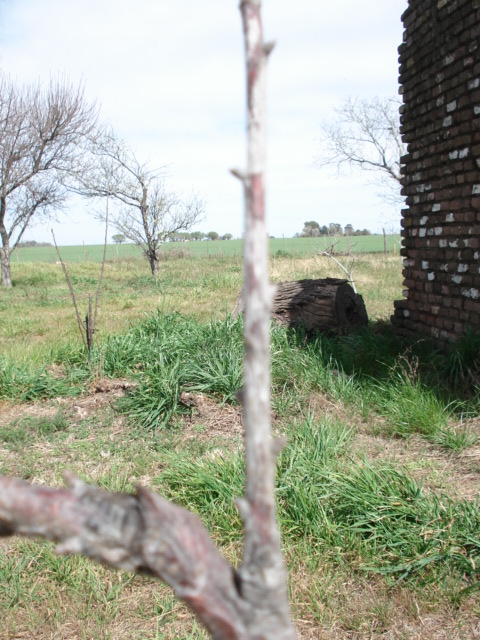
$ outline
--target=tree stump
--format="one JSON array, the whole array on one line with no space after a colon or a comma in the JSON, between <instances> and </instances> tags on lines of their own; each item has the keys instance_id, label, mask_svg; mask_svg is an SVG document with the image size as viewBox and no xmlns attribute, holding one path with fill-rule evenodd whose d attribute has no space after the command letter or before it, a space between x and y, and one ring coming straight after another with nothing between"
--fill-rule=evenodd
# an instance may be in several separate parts
<instances>
[{"instance_id":1,"label":"tree stump","mask_svg":"<svg viewBox=\"0 0 480 640\"><path fill-rule=\"evenodd\" d=\"M346 279L327 278L323 279L309 279L287 282L277 283L272 310L272 319L291 327L303 327L310 331L317 330L323 332L335 330L340 333L347 333L352 330L366 326L368 322L368 317L362 296L356 294ZM243 312L243 304L241 294L235 306L234 315Z\"/></svg>"}]
</instances>

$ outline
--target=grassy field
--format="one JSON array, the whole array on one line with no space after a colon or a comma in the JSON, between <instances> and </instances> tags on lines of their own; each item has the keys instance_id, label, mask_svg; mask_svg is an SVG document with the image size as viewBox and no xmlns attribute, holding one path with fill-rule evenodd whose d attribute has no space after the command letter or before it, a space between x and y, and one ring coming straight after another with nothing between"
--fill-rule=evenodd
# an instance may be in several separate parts
<instances>
[{"instance_id":1,"label":"grassy field","mask_svg":"<svg viewBox=\"0 0 480 640\"><path fill-rule=\"evenodd\" d=\"M280 238L270 239L270 252L271 256L288 254L295 257L312 256L335 244L335 250L339 252L345 252L351 249L356 253L379 253L384 251L384 243L383 236L376 235L347 238L343 237L335 238ZM186 258L191 257L241 257L243 253L243 242L238 239L228 241L215 241L176 243L168 243L164 245L164 251L176 253ZM82 262L101 261L103 257L103 245L85 245L60 247L62 258L69 262ZM55 247L45 247L21 248L15 251L12 257L12 262L36 262L55 263L58 259ZM124 260L141 257L141 250L133 244L107 245L107 261ZM387 236L387 251L399 253L401 239L399 235Z\"/></svg>"},{"instance_id":2,"label":"grassy field","mask_svg":"<svg viewBox=\"0 0 480 640\"><path fill-rule=\"evenodd\" d=\"M274 432L288 436L278 463L277 494L285 557L289 568L292 611L301 639L472 639L480 637L480 503L479 338L471 334L450 354L441 354L427 341L399 342L386 322L402 289L401 259L393 254L358 254L354 275L357 289L364 297L371 324L365 331L347 336L305 334L280 327L272 327L272 409ZM132 491L137 483L154 489L199 513L226 556L235 564L241 560L241 526L232 500L244 492L242 421L235 394L242 385L242 321L229 316L241 287L241 258L235 255L190 256L175 250L162 263L158 280L149 277L146 262L132 258L108 262L100 298L97 343L90 362L86 361L61 268L57 264L12 262L14 288L0 293L0 473L60 487L66 468L111 490ZM56 557L52 544L15 538L0 540L0 638L171 640L178 638L202 639L208 637L168 588L145 577L110 571L82 558ZM271 250L271 280L278 281L307 277L343 276L330 259L313 254L278 254ZM68 257L72 282L84 311L89 292L94 293L100 264Z\"/></svg>"},{"instance_id":3,"label":"grassy field","mask_svg":"<svg viewBox=\"0 0 480 640\"><path fill-rule=\"evenodd\" d=\"M192 314L199 319L222 318L232 311L242 283L242 262L240 257L206 257L199 259L185 257L174 251L161 263L159 276L156 280L149 275L147 263L141 259L108 262L105 267L105 275L101 293L98 323L98 338L102 340L111 333L122 331L155 309ZM72 304L60 265L47 263L12 263L12 290L0 290L0 353L20 357L46 357L52 348L79 342ZM393 311L393 300L401 296L401 264L399 256L393 254L357 255L354 274L358 291L363 294L368 313L372 319L388 319ZM307 277L344 277L342 270L329 259L323 256L271 257L271 276L273 281L292 280ZM87 312L89 294L95 294L100 265L94 262L73 262L68 266L82 316Z\"/></svg>"}]
</instances>

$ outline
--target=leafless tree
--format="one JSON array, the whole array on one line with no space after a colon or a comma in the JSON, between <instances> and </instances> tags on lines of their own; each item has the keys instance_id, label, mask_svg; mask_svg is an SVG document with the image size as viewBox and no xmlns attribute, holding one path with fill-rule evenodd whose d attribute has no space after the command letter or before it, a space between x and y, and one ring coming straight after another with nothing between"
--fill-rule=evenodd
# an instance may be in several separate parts
<instances>
[{"instance_id":1,"label":"leafless tree","mask_svg":"<svg viewBox=\"0 0 480 640\"><path fill-rule=\"evenodd\" d=\"M373 179L381 188L380 196L389 203L396 204L402 201L400 193L401 165L401 158L406 152L400 133L399 109L401 102L396 98L382 98L376 97L370 100L346 98L336 110L338 117L334 123L326 123L321 126L320 151L314 162L320 167L335 165L339 171L346 166L372 172Z\"/></svg>"},{"instance_id":2,"label":"leafless tree","mask_svg":"<svg viewBox=\"0 0 480 640\"><path fill-rule=\"evenodd\" d=\"M111 222L123 235L141 248L149 263L153 276L157 275L162 244L179 231L188 230L203 217L203 203L195 194L188 198L183 198L167 189L164 169L150 169L147 163L140 162L132 149L111 130L92 138L88 146L91 161L77 173L72 189L84 196L91 198L109 197L112 201Z\"/></svg>"},{"instance_id":3,"label":"leafless tree","mask_svg":"<svg viewBox=\"0 0 480 640\"><path fill-rule=\"evenodd\" d=\"M217 640L294 640L296 636L289 614L285 573L276 518L274 485L276 444L272 442L270 425L269 322L273 291L268 279L264 195L265 142L265 80L267 59L273 44L264 44L260 12L262 0L243 0L240 4L244 27L247 70L248 138L248 169L232 171L243 183L245 199L245 284L244 288L245 350L243 403L246 433L246 497L237 503L244 523L244 553L242 565L237 570L230 566L215 547L198 517L142 488L136 495L112 494L68 476L69 488L61 490L29 485L19 480L0 478L0 534L9 535L14 532L60 540L59 552L84 554L113 566L152 574L168 582L179 596L189 605Z\"/></svg>"},{"instance_id":4,"label":"leafless tree","mask_svg":"<svg viewBox=\"0 0 480 640\"><path fill-rule=\"evenodd\" d=\"M1 286L12 287L10 261L12 251L16 248L32 219L50 215L63 204L66 196L63 179L79 160L80 139L92 132L97 123L97 108L85 101L83 87L75 88L64 78L51 81L48 87L43 88L39 83L21 86L12 81L4 72L0 70L0 238Z\"/></svg>"}]
</instances>

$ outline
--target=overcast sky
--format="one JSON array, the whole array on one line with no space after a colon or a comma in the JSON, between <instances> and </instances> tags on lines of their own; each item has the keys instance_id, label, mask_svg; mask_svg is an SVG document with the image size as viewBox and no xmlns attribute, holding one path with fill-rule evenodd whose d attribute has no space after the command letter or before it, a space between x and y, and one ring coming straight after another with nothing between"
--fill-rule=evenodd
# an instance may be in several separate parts
<instances>
[{"instance_id":1,"label":"overcast sky","mask_svg":"<svg viewBox=\"0 0 480 640\"><path fill-rule=\"evenodd\" d=\"M102 115L135 150L139 158L151 161L152 166L167 165L170 187L186 194L196 191L206 203L206 220L196 228L241 236L243 204L240 183L228 173L230 168L244 165L245 93L242 31L238 0L0 0L0 65L18 81L41 80L47 83L51 75L66 73L74 85L83 81L87 97L98 102ZM366 176L354 174L339 179L333 170L315 168L314 159L319 143L320 123L334 119L334 109L346 96L371 97L398 94L398 46L402 40L401 16L408 0L263 0L265 38L277 40L268 68L268 130L267 209L270 235L290 237L301 230L305 221L315 219L322 225L333 221L379 232L397 212L377 198L377 187L367 185ZM74 204L55 226L59 244L103 243L104 229L88 214L89 204ZM34 226L24 238L50 242L50 224Z\"/></svg>"}]
</instances>

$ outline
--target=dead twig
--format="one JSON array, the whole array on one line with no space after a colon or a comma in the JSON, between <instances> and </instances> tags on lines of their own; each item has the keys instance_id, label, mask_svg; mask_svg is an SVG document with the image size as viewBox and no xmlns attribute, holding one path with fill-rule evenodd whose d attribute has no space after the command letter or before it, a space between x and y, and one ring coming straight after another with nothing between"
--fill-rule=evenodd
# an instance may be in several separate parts
<instances>
[{"instance_id":1,"label":"dead twig","mask_svg":"<svg viewBox=\"0 0 480 640\"><path fill-rule=\"evenodd\" d=\"M356 256L352 257L352 249L350 245L349 247L347 255L347 264L345 265L339 260L335 257L334 253L334 249L338 242L333 243L322 252L319 254L327 257L333 261L343 270L346 274L354 292L356 295L358 293L356 289L354 280L353 276L353 272L356 266Z\"/></svg>"},{"instance_id":2,"label":"dead twig","mask_svg":"<svg viewBox=\"0 0 480 640\"><path fill-rule=\"evenodd\" d=\"M107 197L105 224L105 232L103 256L101 266L96 292L94 309L92 314L92 295L89 293L88 304L88 310L84 321L81 319L74 291L66 264L63 260L52 228L51 231L55 248L68 286L73 305L75 310L79 331L86 350L88 359L90 359L91 350L93 345L93 339L96 326L97 315L99 303L99 295L106 259L106 250L108 238L108 227L109 205Z\"/></svg>"}]
</instances>

